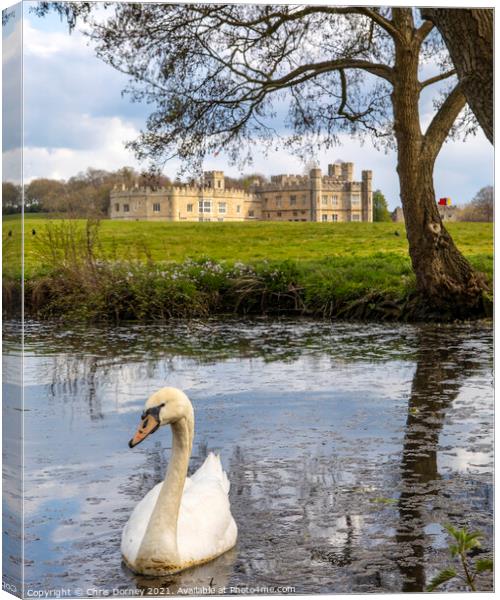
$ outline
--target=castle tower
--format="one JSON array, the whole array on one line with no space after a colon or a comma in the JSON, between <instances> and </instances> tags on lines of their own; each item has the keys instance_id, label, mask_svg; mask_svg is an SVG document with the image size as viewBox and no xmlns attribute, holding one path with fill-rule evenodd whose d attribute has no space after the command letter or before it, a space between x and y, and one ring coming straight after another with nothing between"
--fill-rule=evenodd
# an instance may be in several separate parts
<instances>
[{"instance_id":1,"label":"castle tower","mask_svg":"<svg viewBox=\"0 0 500 600\"><path fill-rule=\"evenodd\" d=\"M311 221L320 221L320 214L322 185L322 172L320 168L315 168L310 171L310 179L311 201Z\"/></svg>"},{"instance_id":2,"label":"castle tower","mask_svg":"<svg viewBox=\"0 0 500 600\"><path fill-rule=\"evenodd\" d=\"M224 171L205 171L204 174L204 184L205 186L215 190L224 190Z\"/></svg>"},{"instance_id":3,"label":"castle tower","mask_svg":"<svg viewBox=\"0 0 500 600\"><path fill-rule=\"evenodd\" d=\"M342 173L341 163L334 163L328 165L328 176L331 177L341 177Z\"/></svg>"},{"instance_id":4,"label":"castle tower","mask_svg":"<svg viewBox=\"0 0 500 600\"><path fill-rule=\"evenodd\" d=\"M362 208L362 220L365 222L373 222L373 211L372 188L372 170L362 170L362 188L361 192Z\"/></svg>"},{"instance_id":5,"label":"castle tower","mask_svg":"<svg viewBox=\"0 0 500 600\"><path fill-rule=\"evenodd\" d=\"M346 182L352 182L353 180L353 169L354 167L353 163L349 162L343 162L345 163L341 163L341 165L342 179Z\"/></svg>"}]
</instances>

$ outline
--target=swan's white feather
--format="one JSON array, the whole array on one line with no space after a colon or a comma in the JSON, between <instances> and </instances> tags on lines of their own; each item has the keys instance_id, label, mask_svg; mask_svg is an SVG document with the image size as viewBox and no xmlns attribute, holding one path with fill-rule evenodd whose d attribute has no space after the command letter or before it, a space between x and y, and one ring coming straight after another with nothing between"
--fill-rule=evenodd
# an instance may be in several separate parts
<instances>
[{"instance_id":1,"label":"swan's white feather","mask_svg":"<svg viewBox=\"0 0 500 600\"><path fill-rule=\"evenodd\" d=\"M210 453L202 465L190 478L186 478L177 522L177 542L180 561L184 564L206 562L235 546L237 535L237 526L231 514L228 495L230 486L228 478L222 467L220 457ZM134 563L163 483L159 483L141 500L132 513L123 531L121 549L123 555L130 565Z\"/></svg>"}]
</instances>

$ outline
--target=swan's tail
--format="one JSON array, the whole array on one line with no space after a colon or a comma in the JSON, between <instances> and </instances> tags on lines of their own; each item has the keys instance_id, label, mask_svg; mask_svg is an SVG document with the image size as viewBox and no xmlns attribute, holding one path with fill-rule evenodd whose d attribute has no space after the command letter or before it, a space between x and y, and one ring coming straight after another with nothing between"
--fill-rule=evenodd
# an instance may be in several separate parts
<instances>
[{"instance_id":1,"label":"swan's tail","mask_svg":"<svg viewBox=\"0 0 500 600\"><path fill-rule=\"evenodd\" d=\"M229 479L223 469L220 456L210 452L201 467L192 475L191 479L194 481L204 478L215 478L221 483L223 488L226 493L229 493L230 485Z\"/></svg>"}]
</instances>

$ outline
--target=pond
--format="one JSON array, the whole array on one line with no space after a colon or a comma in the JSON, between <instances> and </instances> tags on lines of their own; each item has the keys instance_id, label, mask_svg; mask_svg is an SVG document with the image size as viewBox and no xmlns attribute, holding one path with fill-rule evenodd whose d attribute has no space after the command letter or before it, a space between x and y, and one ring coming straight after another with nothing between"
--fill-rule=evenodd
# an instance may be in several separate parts
<instances>
[{"instance_id":1,"label":"pond","mask_svg":"<svg viewBox=\"0 0 500 600\"><path fill-rule=\"evenodd\" d=\"M492 550L493 499L492 323L449 325L345 324L304 320L215 320L180 321L158 326L133 325L71 329L33 322L27 324L25 370L25 573L27 589L69 590L69 595L102 595L103 589L118 594L162 594L272 592L320 593L422 591L437 572L449 564L447 523L483 531L482 549ZM174 576L152 579L133 575L120 561L120 533L135 504L164 476L171 440L169 430L162 429L133 450L127 447L147 396L166 384L184 389L194 404L196 424L190 471L197 469L209 450L219 452L231 481L230 501L240 534L236 548L211 563ZM492 589L491 575L478 579L478 589ZM465 589L452 582L447 589Z\"/></svg>"}]
</instances>

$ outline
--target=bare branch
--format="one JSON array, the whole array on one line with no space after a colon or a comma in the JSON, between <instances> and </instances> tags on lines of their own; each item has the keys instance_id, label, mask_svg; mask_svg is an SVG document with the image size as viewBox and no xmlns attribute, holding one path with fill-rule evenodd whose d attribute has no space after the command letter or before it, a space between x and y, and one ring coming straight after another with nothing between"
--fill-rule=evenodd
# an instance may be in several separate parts
<instances>
[{"instance_id":1,"label":"bare branch","mask_svg":"<svg viewBox=\"0 0 500 600\"><path fill-rule=\"evenodd\" d=\"M347 82L345 74L344 69L340 69L339 72L341 84L341 103L337 111L338 114L352 122L357 121L371 113L371 109L366 110L361 113L352 113L346 112L347 102Z\"/></svg>"},{"instance_id":2,"label":"bare branch","mask_svg":"<svg viewBox=\"0 0 500 600\"><path fill-rule=\"evenodd\" d=\"M392 38L397 39L401 39L401 34L394 26L391 21L390 21L384 17L373 8L360 7L353 10L357 13L368 17L374 22L384 29ZM350 9L351 11L354 9Z\"/></svg>"},{"instance_id":3,"label":"bare branch","mask_svg":"<svg viewBox=\"0 0 500 600\"><path fill-rule=\"evenodd\" d=\"M254 83L260 83L266 87L279 89L286 86L295 85L319 74L344 69L358 69L363 70L383 78L392 83L393 79L393 72L392 68L385 65L357 59L341 59L337 60L302 65L291 71L279 79L266 81L252 80L248 80Z\"/></svg>"},{"instance_id":4,"label":"bare branch","mask_svg":"<svg viewBox=\"0 0 500 600\"><path fill-rule=\"evenodd\" d=\"M434 27L434 24L430 21L426 20L419 28L416 33L416 36L417 40L421 42L427 37Z\"/></svg>"},{"instance_id":5,"label":"bare branch","mask_svg":"<svg viewBox=\"0 0 500 600\"><path fill-rule=\"evenodd\" d=\"M428 79L420 83L420 89L422 89L428 86L438 82L446 79L454 75L456 75L456 71L457 70L453 69L439 74Z\"/></svg>"}]
</instances>

